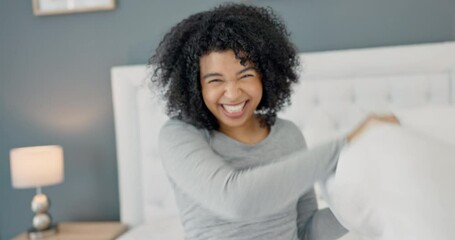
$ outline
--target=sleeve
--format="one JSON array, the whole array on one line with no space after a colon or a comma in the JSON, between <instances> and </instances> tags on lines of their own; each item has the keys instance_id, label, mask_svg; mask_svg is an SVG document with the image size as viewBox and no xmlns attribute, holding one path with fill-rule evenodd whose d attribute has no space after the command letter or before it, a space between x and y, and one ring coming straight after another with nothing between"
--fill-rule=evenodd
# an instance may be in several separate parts
<instances>
[{"instance_id":1,"label":"sleeve","mask_svg":"<svg viewBox=\"0 0 455 240\"><path fill-rule=\"evenodd\" d=\"M300 197L297 204L297 223L298 235L299 239L304 240L333 240L338 239L344 235L348 232L339 222L328 208L318 210L317 203L314 190L312 189L307 193Z\"/></svg>"},{"instance_id":2,"label":"sleeve","mask_svg":"<svg viewBox=\"0 0 455 240\"><path fill-rule=\"evenodd\" d=\"M214 152L201 131L190 125L178 120L169 120L160 131L159 140L159 146L163 165L170 179L176 184L178 188L201 205L221 216L232 219L262 217L280 211L297 199L305 192L312 188L315 182L328 176L335 168L340 150L345 143L344 139L331 142L311 150L302 149L281 157L276 162L269 164L247 169L235 169L224 162L223 158Z\"/></svg>"}]
</instances>

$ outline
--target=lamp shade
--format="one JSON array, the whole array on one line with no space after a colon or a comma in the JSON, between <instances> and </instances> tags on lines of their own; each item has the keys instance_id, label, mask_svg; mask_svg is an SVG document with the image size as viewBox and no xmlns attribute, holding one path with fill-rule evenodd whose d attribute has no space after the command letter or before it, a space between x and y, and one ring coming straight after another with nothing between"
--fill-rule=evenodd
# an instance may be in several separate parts
<instances>
[{"instance_id":1,"label":"lamp shade","mask_svg":"<svg viewBox=\"0 0 455 240\"><path fill-rule=\"evenodd\" d=\"M61 146L52 145L50 146L41 146L18 148L12 149L10 152L10 161L12 185L15 188L26 188L46 186L57 184L62 182L64 177L63 156L63 150Z\"/></svg>"}]
</instances>

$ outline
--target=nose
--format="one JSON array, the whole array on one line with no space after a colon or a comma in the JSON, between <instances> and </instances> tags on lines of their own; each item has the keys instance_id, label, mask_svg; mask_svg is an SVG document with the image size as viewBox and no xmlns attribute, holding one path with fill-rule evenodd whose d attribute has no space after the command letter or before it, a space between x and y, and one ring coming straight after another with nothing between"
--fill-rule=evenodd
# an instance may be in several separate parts
<instances>
[{"instance_id":1,"label":"nose","mask_svg":"<svg viewBox=\"0 0 455 240\"><path fill-rule=\"evenodd\" d=\"M241 94L241 89L239 85L236 81L233 81L228 84L226 84L226 86L224 94L227 98L233 101L239 98Z\"/></svg>"}]
</instances>

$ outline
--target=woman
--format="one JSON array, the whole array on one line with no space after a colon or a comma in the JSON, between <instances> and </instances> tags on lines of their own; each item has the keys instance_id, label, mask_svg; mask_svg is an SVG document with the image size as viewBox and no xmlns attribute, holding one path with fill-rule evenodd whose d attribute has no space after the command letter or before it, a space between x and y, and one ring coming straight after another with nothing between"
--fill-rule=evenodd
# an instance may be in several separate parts
<instances>
[{"instance_id":1,"label":"woman","mask_svg":"<svg viewBox=\"0 0 455 240\"><path fill-rule=\"evenodd\" d=\"M318 210L313 188L315 182L324 179L335 170L340 149L355 137L374 120L397 122L393 116L372 116L348 136L308 151L301 132L292 122L277 118L277 112L290 102L291 86L299 80L295 70L299 64L295 49L288 38L289 34L281 20L269 9L237 4L226 4L211 10L195 14L181 21L168 32L150 61L156 68L153 81L162 92L167 104L167 112L171 119L162 128L159 138L162 161L174 189L187 239L337 239L348 231L339 223L329 209Z\"/></svg>"}]
</instances>

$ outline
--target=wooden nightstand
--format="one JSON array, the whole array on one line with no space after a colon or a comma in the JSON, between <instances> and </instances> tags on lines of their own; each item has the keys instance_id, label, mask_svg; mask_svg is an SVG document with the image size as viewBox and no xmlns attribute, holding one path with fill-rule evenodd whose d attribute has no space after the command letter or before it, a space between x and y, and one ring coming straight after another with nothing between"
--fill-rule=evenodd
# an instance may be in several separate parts
<instances>
[{"instance_id":1,"label":"wooden nightstand","mask_svg":"<svg viewBox=\"0 0 455 240\"><path fill-rule=\"evenodd\" d=\"M123 233L127 231L127 226L118 222L70 222L66 223L58 223L58 232L54 235L44 239L49 240L111 240L116 238ZM27 233L22 233L22 234L18 236L13 240L28 240Z\"/></svg>"}]
</instances>

